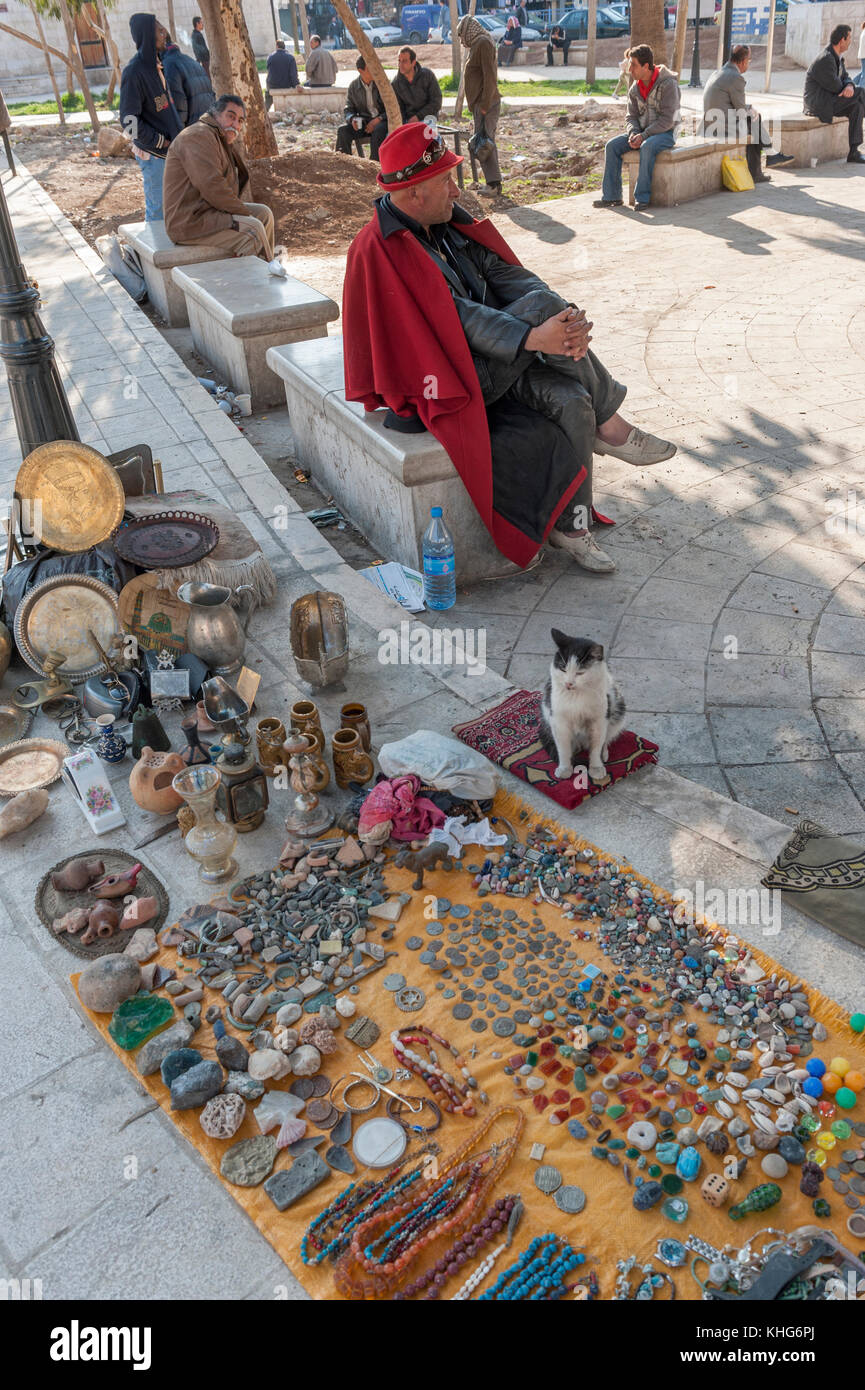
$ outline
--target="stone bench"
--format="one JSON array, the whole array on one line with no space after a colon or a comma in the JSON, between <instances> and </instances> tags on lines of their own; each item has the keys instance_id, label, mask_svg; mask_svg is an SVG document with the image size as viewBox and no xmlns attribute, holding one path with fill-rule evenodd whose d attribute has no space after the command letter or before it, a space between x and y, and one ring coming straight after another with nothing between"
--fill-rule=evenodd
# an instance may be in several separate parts
<instances>
[{"instance_id":1,"label":"stone bench","mask_svg":"<svg viewBox=\"0 0 865 1390\"><path fill-rule=\"evenodd\" d=\"M214 246L178 246L171 241L166 232L164 221L121 224L117 230L118 238L137 253L150 300L157 312L172 327L186 327L189 321L183 292L172 282L171 274L174 268L224 259L224 251Z\"/></svg>"},{"instance_id":2,"label":"stone bench","mask_svg":"<svg viewBox=\"0 0 865 1390\"><path fill-rule=\"evenodd\" d=\"M721 166L724 156L735 158L745 157L746 142L698 137L688 137L678 142L672 149L662 150L657 157L653 174L651 197L651 205L669 207L718 191L722 188ZM628 172L629 192L629 203L633 204L639 164L639 151L628 151L623 158L623 167Z\"/></svg>"},{"instance_id":3,"label":"stone bench","mask_svg":"<svg viewBox=\"0 0 865 1390\"><path fill-rule=\"evenodd\" d=\"M271 89L274 110L280 113L318 114L322 112L336 112L340 113L344 110L347 93L345 89L334 87L307 89L301 91L294 89Z\"/></svg>"},{"instance_id":4,"label":"stone bench","mask_svg":"<svg viewBox=\"0 0 865 1390\"><path fill-rule=\"evenodd\" d=\"M323 340L271 347L266 355L270 368L282 379L298 458L321 490L333 498L345 515L359 528L382 557L422 571L422 535L429 523L431 506L440 505L454 539L459 582L495 578L520 571L497 551L445 449L428 433L406 434L384 428L385 410L367 413L361 404L344 399L343 339L333 336Z\"/></svg>"},{"instance_id":5,"label":"stone bench","mask_svg":"<svg viewBox=\"0 0 865 1390\"><path fill-rule=\"evenodd\" d=\"M762 119L775 140L775 146L794 158L794 167L802 168L810 167L812 159L819 163L845 159L849 149L848 132L848 122L846 117L836 117L831 124L822 124L817 117L802 114L794 116L786 116L774 121L765 115Z\"/></svg>"},{"instance_id":6,"label":"stone bench","mask_svg":"<svg viewBox=\"0 0 865 1390\"><path fill-rule=\"evenodd\" d=\"M327 323L339 317L338 304L316 290L291 277L280 278L270 274L264 260L253 256L220 260L204 265L174 269L173 280L185 297L194 346L199 355L218 369L236 393L251 393L253 410L282 403L283 386L267 365L267 352L273 346L327 336Z\"/></svg>"}]
</instances>

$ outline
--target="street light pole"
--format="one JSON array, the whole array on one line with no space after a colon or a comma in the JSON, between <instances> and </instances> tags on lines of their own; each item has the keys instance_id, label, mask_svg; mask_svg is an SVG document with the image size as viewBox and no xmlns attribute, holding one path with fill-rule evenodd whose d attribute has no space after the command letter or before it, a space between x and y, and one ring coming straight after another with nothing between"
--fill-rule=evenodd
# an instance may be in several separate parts
<instances>
[{"instance_id":1,"label":"street light pole","mask_svg":"<svg viewBox=\"0 0 865 1390\"><path fill-rule=\"evenodd\" d=\"M0 179L0 357L5 363L17 432L23 459L39 445L60 439L79 440L79 435L54 358L54 341L46 332L38 313L40 293L28 278L21 262L3 187Z\"/></svg>"},{"instance_id":2,"label":"street light pole","mask_svg":"<svg viewBox=\"0 0 865 1390\"><path fill-rule=\"evenodd\" d=\"M689 88L698 88L702 87L700 72L699 34L700 24L700 0L696 0L695 31L692 59L691 74L689 84ZM682 3L687 3L687 0L681 0Z\"/></svg>"}]
</instances>

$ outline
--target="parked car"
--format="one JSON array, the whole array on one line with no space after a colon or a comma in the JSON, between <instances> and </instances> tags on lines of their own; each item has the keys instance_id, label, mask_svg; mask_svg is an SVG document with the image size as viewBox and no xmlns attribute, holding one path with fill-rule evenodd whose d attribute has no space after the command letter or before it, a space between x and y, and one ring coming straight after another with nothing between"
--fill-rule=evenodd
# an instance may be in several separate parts
<instances>
[{"instance_id":1,"label":"parked car","mask_svg":"<svg viewBox=\"0 0 865 1390\"><path fill-rule=\"evenodd\" d=\"M369 38L374 48L399 45L402 41L402 30L378 17L360 18L357 22Z\"/></svg>"},{"instance_id":2,"label":"parked car","mask_svg":"<svg viewBox=\"0 0 865 1390\"><path fill-rule=\"evenodd\" d=\"M596 25L596 34L598 38L620 38L630 34L630 20L622 18L620 14L606 6L597 10ZM567 37L573 41L586 40L588 31L587 16L588 12L586 8L570 8L554 24L563 29ZM548 38L553 25L545 25L542 37Z\"/></svg>"}]
</instances>

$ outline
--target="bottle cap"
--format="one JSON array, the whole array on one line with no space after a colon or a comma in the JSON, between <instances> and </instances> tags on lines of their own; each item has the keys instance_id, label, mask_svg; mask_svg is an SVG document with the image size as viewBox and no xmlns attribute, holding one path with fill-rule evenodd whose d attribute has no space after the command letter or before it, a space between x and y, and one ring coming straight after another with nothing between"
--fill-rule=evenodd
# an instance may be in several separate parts
<instances>
[{"instance_id":1,"label":"bottle cap","mask_svg":"<svg viewBox=\"0 0 865 1390\"><path fill-rule=\"evenodd\" d=\"M442 507L431 507L431 517L442 517Z\"/></svg>"}]
</instances>

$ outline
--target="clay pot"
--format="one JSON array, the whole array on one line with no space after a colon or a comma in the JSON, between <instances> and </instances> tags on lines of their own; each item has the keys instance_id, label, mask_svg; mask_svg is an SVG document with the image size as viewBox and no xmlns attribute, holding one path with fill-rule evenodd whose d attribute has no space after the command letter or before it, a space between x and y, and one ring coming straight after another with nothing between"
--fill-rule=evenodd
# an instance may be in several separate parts
<instances>
[{"instance_id":1,"label":"clay pot","mask_svg":"<svg viewBox=\"0 0 865 1390\"><path fill-rule=\"evenodd\" d=\"M374 765L370 756L364 752L359 735L354 729L340 729L333 736L331 745L336 782L340 788L345 789L353 782L364 784L370 780L374 773Z\"/></svg>"},{"instance_id":2,"label":"clay pot","mask_svg":"<svg viewBox=\"0 0 865 1390\"><path fill-rule=\"evenodd\" d=\"M321 726L319 711L313 701L303 700L294 703L290 709L290 722L292 730L309 735L315 739L317 751L323 753L325 745L324 735Z\"/></svg>"},{"instance_id":3,"label":"clay pot","mask_svg":"<svg viewBox=\"0 0 865 1390\"><path fill-rule=\"evenodd\" d=\"M359 735L362 747L365 752L369 753L371 746L371 735L369 719L365 706L358 702L351 702L342 706L340 713L341 729L354 729Z\"/></svg>"},{"instance_id":4,"label":"clay pot","mask_svg":"<svg viewBox=\"0 0 865 1390\"><path fill-rule=\"evenodd\" d=\"M155 751L146 745L130 776L130 791L137 805L146 810L161 814L167 814L183 805L183 797L172 787L172 779L186 767L180 753Z\"/></svg>"}]
</instances>

